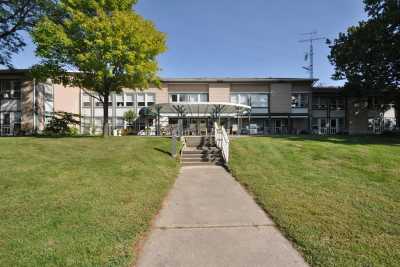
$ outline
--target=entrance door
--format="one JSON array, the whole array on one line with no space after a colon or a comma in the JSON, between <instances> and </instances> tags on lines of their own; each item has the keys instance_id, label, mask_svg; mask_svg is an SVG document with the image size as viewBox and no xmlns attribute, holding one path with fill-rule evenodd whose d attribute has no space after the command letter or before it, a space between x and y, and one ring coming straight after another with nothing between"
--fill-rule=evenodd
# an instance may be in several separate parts
<instances>
[{"instance_id":1,"label":"entrance door","mask_svg":"<svg viewBox=\"0 0 400 267\"><path fill-rule=\"evenodd\" d=\"M274 133L277 134L287 134L287 120L282 119L278 119L274 121Z\"/></svg>"},{"instance_id":2,"label":"entrance door","mask_svg":"<svg viewBox=\"0 0 400 267\"><path fill-rule=\"evenodd\" d=\"M3 121L1 125L1 135L11 135L11 120L10 113L4 113L3 116Z\"/></svg>"},{"instance_id":3,"label":"entrance door","mask_svg":"<svg viewBox=\"0 0 400 267\"><path fill-rule=\"evenodd\" d=\"M337 118L330 119L324 118L320 118L319 121L318 125L319 129L319 134L328 135L337 134L338 130L338 127L339 123Z\"/></svg>"},{"instance_id":4,"label":"entrance door","mask_svg":"<svg viewBox=\"0 0 400 267\"><path fill-rule=\"evenodd\" d=\"M336 134L337 132L338 120L336 119L330 119L330 127L329 132L330 130L329 134Z\"/></svg>"}]
</instances>

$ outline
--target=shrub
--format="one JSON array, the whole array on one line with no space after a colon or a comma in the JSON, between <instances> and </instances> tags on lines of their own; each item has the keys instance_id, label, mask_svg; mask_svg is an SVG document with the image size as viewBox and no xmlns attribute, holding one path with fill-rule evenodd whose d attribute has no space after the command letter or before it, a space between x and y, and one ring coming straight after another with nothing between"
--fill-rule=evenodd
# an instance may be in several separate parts
<instances>
[{"instance_id":1,"label":"shrub","mask_svg":"<svg viewBox=\"0 0 400 267\"><path fill-rule=\"evenodd\" d=\"M53 116L50 121L46 126L43 132L43 134L48 135L71 136L76 135L78 134L78 130L75 126L80 124L80 121L75 118L80 116L71 113L63 112L58 112L53 115Z\"/></svg>"}]
</instances>

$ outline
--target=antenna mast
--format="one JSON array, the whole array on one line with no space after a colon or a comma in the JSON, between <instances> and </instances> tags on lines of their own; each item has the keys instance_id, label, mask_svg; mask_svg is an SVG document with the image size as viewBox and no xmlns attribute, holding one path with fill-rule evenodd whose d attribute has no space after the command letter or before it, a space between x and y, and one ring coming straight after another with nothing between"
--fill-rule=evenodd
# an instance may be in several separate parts
<instances>
[{"instance_id":1,"label":"antenna mast","mask_svg":"<svg viewBox=\"0 0 400 267\"><path fill-rule=\"evenodd\" d=\"M306 33L301 34L309 36L309 38L298 41L301 43L309 42L310 44L309 52L308 56L309 60L309 66L307 67L302 67L309 72L311 80L312 79L314 79L314 47L313 45L314 41L325 40L325 38L321 37L317 37L317 31L312 31L314 32Z\"/></svg>"}]
</instances>

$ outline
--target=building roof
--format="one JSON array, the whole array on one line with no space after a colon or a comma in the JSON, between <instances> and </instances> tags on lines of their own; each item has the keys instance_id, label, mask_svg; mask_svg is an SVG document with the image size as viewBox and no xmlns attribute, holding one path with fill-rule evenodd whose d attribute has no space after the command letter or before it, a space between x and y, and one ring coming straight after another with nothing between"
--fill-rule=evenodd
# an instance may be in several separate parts
<instances>
[{"instance_id":1,"label":"building roof","mask_svg":"<svg viewBox=\"0 0 400 267\"><path fill-rule=\"evenodd\" d=\"M228 77L200 77L180 78L166 77L162 77L160 81L167 83L256 83L277 82L275 83L284 82L304 82L313 83L319 79L299 78L282 78L276 77L278 78L268 77L263 78L251 77L244 77L240 78ZM31 69L0 69L0 74L24 74L28 73Z\"/></svg>"},{"instance_id":2,"label":"building roof","mask_svg":"<svg viewBox=\"0 0 400 267\"><path fill-rule=\"evenodd\" d=\"M0 69L0 74L25 74L29 72L31 70L29 69Z\"/></svg>"},{"instance_id":3,"label":"building roof","mask_svg":"<svg viewBox=\"0 0 400 267\"><path fill-rule=\"evenodd\" d=\"M257 82L261 83L270 82L309 82L311 83L316 81L319 79L299 78L276 78L268 77L264 78L244 77L240 78L228 77L216 77L212 78L206 77L202 77L180 78L168 78L166 77L161 79L162 82L171 83L238 83Z\"/></svg>"}]
</instances>

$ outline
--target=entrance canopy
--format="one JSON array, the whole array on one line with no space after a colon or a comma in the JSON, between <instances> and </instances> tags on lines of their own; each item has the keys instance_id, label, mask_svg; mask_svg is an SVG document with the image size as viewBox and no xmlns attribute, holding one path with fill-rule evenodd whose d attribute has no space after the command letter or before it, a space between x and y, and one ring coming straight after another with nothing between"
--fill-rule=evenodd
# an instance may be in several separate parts
<instances>
[{"instance_id":1,"label":"entrance canopy","mask_svg":"<svg viewBox=\"0 0 400 267\"><path fill-rule=\"evenodd\" d=\"M162 103L153 105L148 109L152 112L159 115L171 117L215 117L244 115L249 113L252 107L245 105L231 103L217 102L202 102L198 103L186 102L181 102L179 103Z\"/></svg>"}]
</instances>

